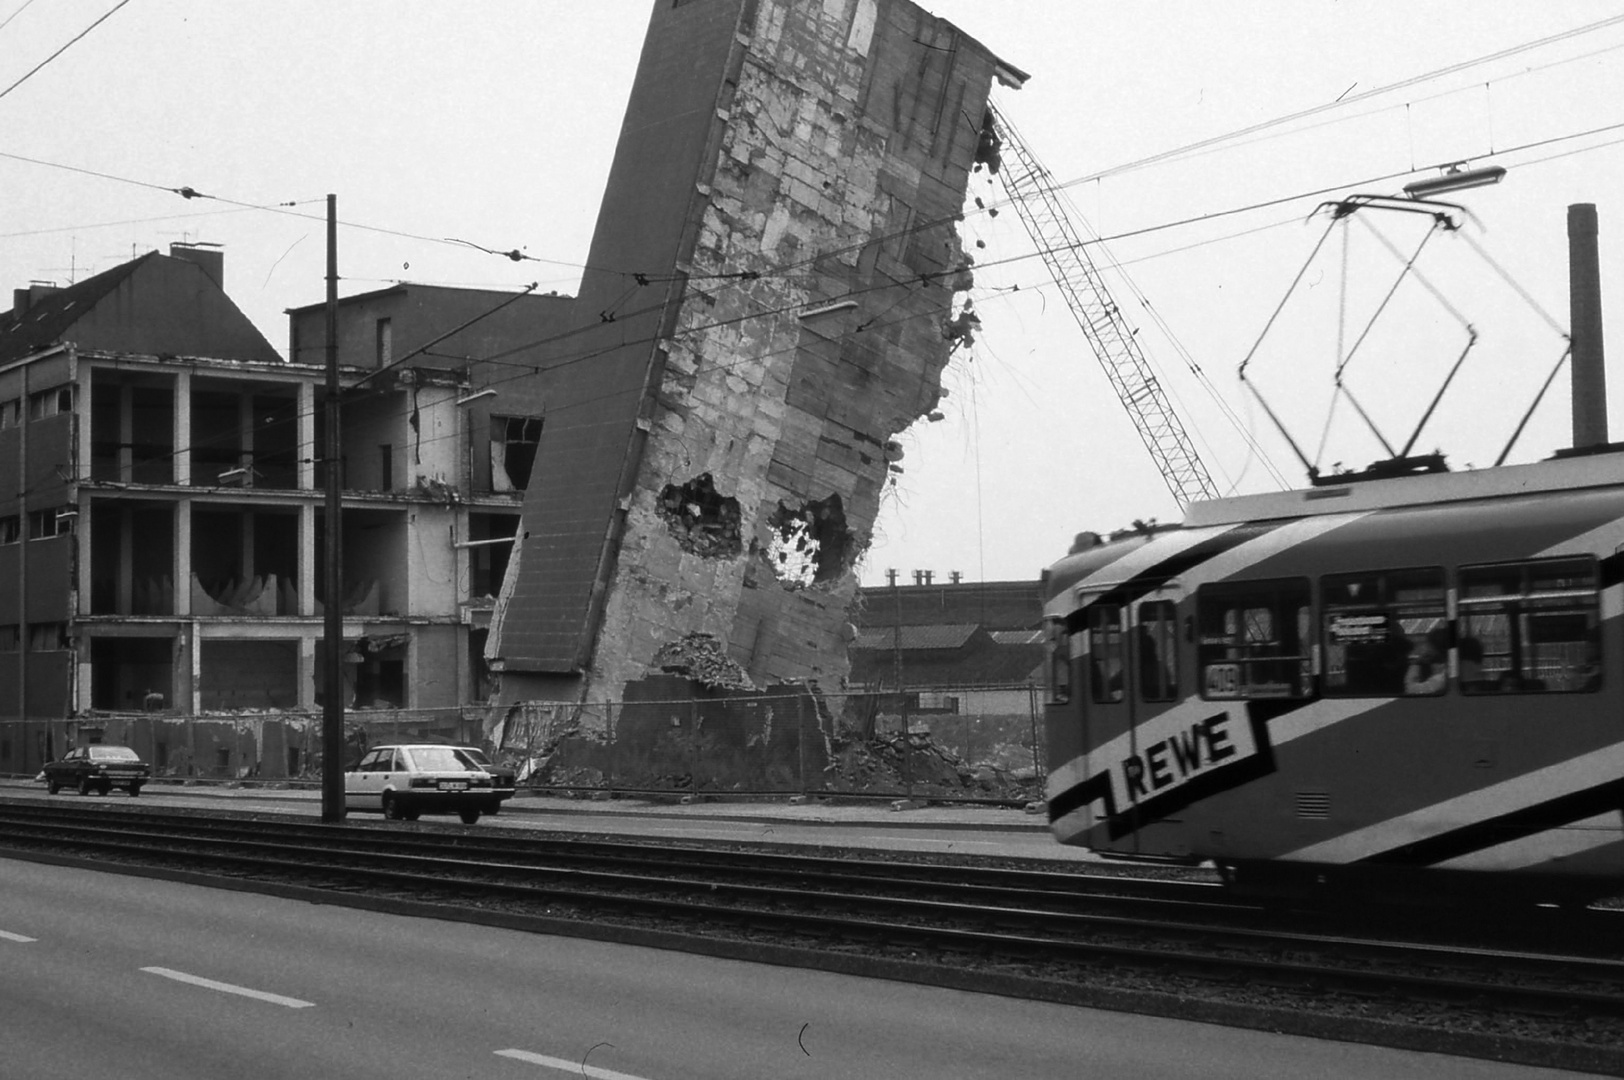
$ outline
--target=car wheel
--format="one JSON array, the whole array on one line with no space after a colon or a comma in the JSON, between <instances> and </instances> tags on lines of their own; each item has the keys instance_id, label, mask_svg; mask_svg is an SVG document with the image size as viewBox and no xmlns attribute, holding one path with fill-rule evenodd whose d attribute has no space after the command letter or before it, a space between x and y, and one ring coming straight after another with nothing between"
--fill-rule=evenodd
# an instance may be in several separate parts
<instances>
[{"instance_id":1,"label":"car wheel","mask_svg":"<svg viewBox=\"0 0 1624 1080\"><path fill-rule=\"evenodd\" d=\"M403 810L402 814L405 820L412 821L417 821L421 815L421 811L415 808Z\"/></svg>"},{"instance_id":2,"label":"car wheel","mask_svg":"<svg viewBox=\"0 0 1624 1080\"><path fill-rule=\"evenodd\" d=\"M60 783L54 779L47 780L47 791L49 795L55 795L60 791L61 787Z\"/></svg>"},{"instance_id":3,"label":"car wheel","mask_svg":"<svg viewBox=\"0 0 1624 1080\"><path fill-rule=\"evenodd\" d=\"M462 823L471 825L478 822L482 812L476 808L468 808L460 811L459 814Z\"/></svg>"},{"instance_id":4,"label":"car wheel","mask_svg":"<svg viewBox=\"0 0 1624 1080\"><path fill-rule=\"evenodd\" d=\"M500 803L495 803L484 812L489 815L494 816L498 814L500 810Z\"/></svg>"},{"instance_id":5,"label":"car wheel","mask_svg":"<svg viewBox=\"0 0 1624 1080\"><path fill-rule=\"evenodd\" d=\"M104 797L108 795L112 789L111 781L103 780L98 784L98 794Z\"/></svg>"},{"instance_id":6,"label":"car wheel","mask_svg":"<svg viewBox=\"0 0 1624 1080\"><path fill-rule=\"evenodd\" d=\"M129 787L129 793L131 797L138 797L140 793L142 784L136 783L132 783Z\"/></svg>"},{"instance_id":7,"label":"car wheel","mask_svg":"<svg viewBox=\"0 0 1624 1080\"><path fill-rule=\"evenodd\" d=\"M93 788L92 781L87 777L80 779L78 787L79 794L83 796L89 796Z\"/></svg>"},{"instance_id":8,"label":"car wheel","mask_svg":"<svg viewBox=\"0 0 1624 1080\"><path fill-rule=\"evenodd\" d=\"M383 816L389 820L402 820L404 816L402 809L394 795L386 793L382 798L382 806Z\"/></svg>"}]
</instances>

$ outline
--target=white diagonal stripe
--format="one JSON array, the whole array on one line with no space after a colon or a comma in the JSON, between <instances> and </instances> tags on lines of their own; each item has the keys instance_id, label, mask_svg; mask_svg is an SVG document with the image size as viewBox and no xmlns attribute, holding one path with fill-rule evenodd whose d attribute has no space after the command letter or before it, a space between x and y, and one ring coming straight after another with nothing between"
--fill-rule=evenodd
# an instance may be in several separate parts
<instances>
[{"instance_id":1,"label":"white diagonal stripe","mask_svg":"<svg viewBox=\"0 0 1624 1080\"><path fill-rule=\"evenodd\" d=\"M0 931L0 940L5 940L20 943L32 943L38 939L6 931Z\"/></svg>"},{"instance_id":2,"label":"white diagonal stripe","mask_svg":"<svg viewBox=\"0 0 1624 1080\"><path fill-rule=\"evenodd\" d=\"M280 1005L291 1008L301 1008L314 1007L314 1003L298 999L221 982L162 967L145 967L139 970L184 983Z\"/></svg>"},{"instance_id":3,"label":"white diagonal stripe","mask_svg":"<svg viewBox=\"0 0 1624 1080\"><path fill-rule=\"evenodd\" d=\"M1617 779L1624 770L1624 744L1616 744L1485 787L1280 855L1281 860L1330 863L1353 862L1447 832L1466 824L1494 818Z\"/></svg>"},{"instance_id":4,"label":"white diagonal stripe","mask_svg":"<svg viewBox=\"0 0 1624 1080\"><path fill-rule=\"evenodd\" d=\"M599 1080L645 1080L640 1077L575 1061L548 1056L518 1049L507 1049L494 1052L498 1056L502 1056L552 1069Z\"/></svg>"}]
</instances>

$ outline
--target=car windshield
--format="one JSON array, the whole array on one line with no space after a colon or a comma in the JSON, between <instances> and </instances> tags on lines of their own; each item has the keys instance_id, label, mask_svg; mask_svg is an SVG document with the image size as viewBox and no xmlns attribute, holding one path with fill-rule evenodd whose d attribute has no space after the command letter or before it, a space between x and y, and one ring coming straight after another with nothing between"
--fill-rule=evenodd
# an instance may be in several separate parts
<instances>
[{"instance_id":1,"label":"car windshield","mask_svg":"<svg viewBox=\"0 0 1624 1080\"><path fill-rule=\"evenodd\" d=\"M459 752L472 760L481 767L490 764L489 760L482 750L474 748L469 747L465 748L458 748Z\"/></svg>"},{"instance_id":2,"label":"car windshield","mask_svg":"<svg viewBox=\"0 0 1624 1080\"><path fill-rule=\"evenodd\" d=\"M92 760L99 761L139 761L139 756L135 751L127 747L115 746L96 746L89 748L89 755Z\"/></svg>"},{"instance_id":3,"label":"car windshield","mask_svg":"<svg viewBox=\"0 0 1624 1080\"><path fill-rule=\"evenodd\" d=\"M408 751L414 763L421 771L480 771L480 766L466 756L466 752L450 747L416 747Z\"/></svg>"}]
</instances>

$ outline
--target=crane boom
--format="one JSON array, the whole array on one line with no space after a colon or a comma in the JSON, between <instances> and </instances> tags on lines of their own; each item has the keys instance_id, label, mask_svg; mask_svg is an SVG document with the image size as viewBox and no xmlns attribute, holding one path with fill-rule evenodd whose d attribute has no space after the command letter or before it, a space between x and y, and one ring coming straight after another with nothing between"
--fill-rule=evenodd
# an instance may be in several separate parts
<instances>
[{"instance_id":1,"label":"crane boom","mask_svg":"<svg viewBox=\"0 0 1624 1080\"><path fill-rule=\"evenodd\" d=\"M1087 253L1061 189L1000 112L994 111L995 123L1002 139L1003 158L1001 169L1004 186L1050 272L1174 498L1182 509L1196 499L1216 498L1218 491L1138 344L1134 329L1127 323Z\"/></svg>"}]
</instances>

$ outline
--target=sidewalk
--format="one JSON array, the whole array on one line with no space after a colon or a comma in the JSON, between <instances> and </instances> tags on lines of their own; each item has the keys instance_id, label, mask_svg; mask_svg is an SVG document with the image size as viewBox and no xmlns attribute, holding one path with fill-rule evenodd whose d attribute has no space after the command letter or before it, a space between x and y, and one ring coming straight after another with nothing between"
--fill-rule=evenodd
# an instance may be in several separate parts
<instances>
[{"instance_id":1,"label":"sidewalk","mask_svg":"<svg viewBox=\"0 0 1624 1080\"><path fill-rule=\"evenodd\" d=\"M772 823L831 825L870 824L893 828L1000 830L1047 832L1048 822L1044 812L1030 813L1018 808L928 802L895 797L854 800L849 797L789 796L778 798L665 795L600 798L533 793L522 789L502 806L504 814L581 815ZM176 783L153 781L144 789L148 796L306 803L320 802L320 790L206 782ZM0 789L44 790L37 782L14 778L0 780Z\"/></svg>"}]
</instances>

